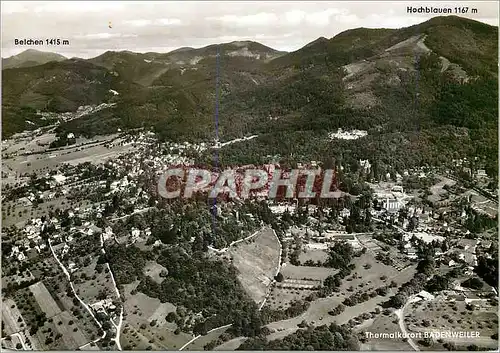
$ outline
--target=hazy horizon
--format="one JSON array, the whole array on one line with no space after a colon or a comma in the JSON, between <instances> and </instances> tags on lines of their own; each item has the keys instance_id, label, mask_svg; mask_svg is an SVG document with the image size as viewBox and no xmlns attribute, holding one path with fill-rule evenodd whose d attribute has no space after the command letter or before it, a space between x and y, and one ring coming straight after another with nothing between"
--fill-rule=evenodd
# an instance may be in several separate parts
<instances>
[{"instance_id":1,"label":"hazy horizon","mask_svg":"<svg viewBox=\"0 0 500 353\"><path fill-rule=\"evenodd\" d=\"M29 49L58 53L69 58L74 57L85 59L95 57L107 51L129 51L141 53L150 52L166 53L182 47L202 48L208 45L240 41L254 41L280 51L292 52L321 37L330 38L346 30L362 27L367 28L402 28L423 22L437 15L423 14L410 14L406 12L407 6L450 7L466 6L479 9L477 13L459 16L498 26L498 3L492 1L443 3L419 2L402 3L395 2L288 2L224 2L217 6L217 2L164 2L49 2L30 1L26 2L2 2L2 58L8 57ZM14 46L15 38L20 39L28 38L35 39L57 38L70 40L69 46ZM107 27L110 21L113 28Z\"/></svg>"}]
</instances>

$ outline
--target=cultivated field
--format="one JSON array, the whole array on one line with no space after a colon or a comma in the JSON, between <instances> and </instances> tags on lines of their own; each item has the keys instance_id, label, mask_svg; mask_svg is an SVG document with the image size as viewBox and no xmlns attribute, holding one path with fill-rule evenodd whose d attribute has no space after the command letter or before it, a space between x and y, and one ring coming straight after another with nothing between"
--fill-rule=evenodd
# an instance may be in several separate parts
<instances>
[{"instance_id":1,"label":"cultivated field","mask_svg":"<svg viewBox=\"0 0 500 353\"><path fill-rule=\"evenodd\" d=\"M36 300L42 311L46 313L47 317L52 317L60 313L61 311L54 299L45 286L43 282L39 282L29 287L31 292L34 296Z\"/></svg>"}]
</instances>

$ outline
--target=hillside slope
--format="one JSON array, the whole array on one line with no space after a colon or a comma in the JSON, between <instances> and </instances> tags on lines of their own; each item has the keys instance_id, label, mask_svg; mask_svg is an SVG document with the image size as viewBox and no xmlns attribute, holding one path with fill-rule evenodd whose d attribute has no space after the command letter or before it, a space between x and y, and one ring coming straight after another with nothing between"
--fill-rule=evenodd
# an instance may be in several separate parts
<instances>
[{"instance_id":1,"label":"hillside slope","mask_svg":"<svg viewBox=\"0 0 500 353\"><path fill-rule=\"evenodd\" d=\"M26 67L30 67L44 64L53 61L62 61L68 59L61 55L56 53L40 51L32 49L27 49L19 54L6 58L2 58L2 69L15 68Z\"/></svg>"},{"instance_id":2,"label":"hillside slope","mask_svg":"<svg viewBox=\"0 0 500 353\"><path fill-rule=\"evenodd\" d=\"M79 104L101 103L110 100L109 89L120 93L112 100L118 104L113 111L76 120L59 128L92 135L112 132L119 128L147 127L155 129L162 138L172 140L205 140L214 138L214 119L217 81L219 92L219 134L222 141L253 134L261 134L263 139L255 139L245 147L255 149L252 159L240 162L260 162L259 155L278 155L292 161L323 158L327 154L334 158L361 159L371 154L385 165L410 165L451 160L455 154L474 156L487 160L491 168L496 168L497 130L498 28L475 21L454 16L434 18L418 25L400 29L371 29L361 28L345 31L330 39L320 38L292 53L283 53L254 42L233 42L196 49L182 48L169 53L108 52L87 61L73 60L29 68L4 70L4 92L9 92L5 100L10 112L3 121L4 129L16 119L20 109L32 108L59 111L76 109ZM369 135L362 145L357 142L328 141L328 133L339 128L367 130ZM228 161L245 151L233 151Z\"/></svg>"}]
</instances>

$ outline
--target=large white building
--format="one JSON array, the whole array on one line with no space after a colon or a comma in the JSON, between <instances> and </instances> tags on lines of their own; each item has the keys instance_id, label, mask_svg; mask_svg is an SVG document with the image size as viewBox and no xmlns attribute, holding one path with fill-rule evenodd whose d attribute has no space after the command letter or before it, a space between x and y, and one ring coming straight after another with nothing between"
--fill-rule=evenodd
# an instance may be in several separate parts
<instances>
[{"instance_id":1,"label":"large white building","mask_svg":"<svg viewBox=\"0 0 500 353\"><path fill-rule=\"evenodd\" d=\"M389 212L398 212L401 207L401 203L396 199L386 198L382 203L382 208L387 210Z\"/></svg>"}]
</instances>

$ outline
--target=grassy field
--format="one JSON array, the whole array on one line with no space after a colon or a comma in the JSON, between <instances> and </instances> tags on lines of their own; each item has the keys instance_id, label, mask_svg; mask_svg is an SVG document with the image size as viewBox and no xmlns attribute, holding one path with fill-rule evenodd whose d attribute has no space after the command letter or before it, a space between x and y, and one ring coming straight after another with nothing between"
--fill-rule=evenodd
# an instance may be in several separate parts
<instances>
[{"instance_id":1,"label":"grassy field","mask_svg":"<svg viewBox=\"0 0 500 353\"><path fill-rule=\"evenodd\" d=\"M144 269L144 274L150 277L156 282L160 284L163 280L160 276L163 270L166 273L168 273L167 269L154 261L148 261L145 266Z\"/></svg>"},{"instance_id":2,"label":"grassy field","mask_svg":"<svg viewBox=\"0 0 500 353\"><path fill-rule=\"evenodd\" d=\"M412 347L402 339L382 338L368 338L366 342L361 345L361 350L392 351L413 351ZM355 330L359 332L369 332L374 334L381 333L394 333L401 332L397 319L394 315L380 315L373 320L370 324ZM362 337L366 337L364 333Z\"/></svg>"},{"instance_id":3,"label":"grassy field","mask_svg":"<svg viewBox=\"0 0 500 353\"><path fill-rule=\"evenodd\" d=\"M471 344L475 344L482 347L494 348L498 347L498 341L491 338L491 335L498 332L498 307L489 305L486 300L480 300L475 303L475 308L471 310L467 308L465 301L451 301L446 298L439 297L431 301L420 301L409 305L405 312L405 324L409 331L414 332L436 332L447 331L454 332L458 331L463 332L479 332L480 337L474 338L442 338L446 342L452 342L459 346L466 346Z\"/></svg>"},{"instance_id":4,"label":"grassy field","mask_svg":"<svg viewBox=\"0 0 500 353\"><path fill-rule=\"evenodd\" d=\"M35 208L30 205L23 205L16 202L8 202L2 205L2 216L5 212L5 217L2 217L3 225L7 227L13 225L21 227L25 224L27 220L34 218L39 218L58 208L62 210L68 208L77 208L75 207L83 208L91 206L93 204L88 200L79 200L78 202L70 201L65 197L60 197L49 200L47 200L40 204ZM11 211L9 215L6 214L9 207Z\"/></svg>"},{"instance_id":5,"label":"grassy field","mask_svg":"<svg viewBox=\"0 0 500 353\"><path fill-rule=\"evenodd\" d=\"M275 332L268 336L268 339L278 339L296 331L300 323L304 320L309 323L315 325L329 324L335 322L339 324L347 323L350 320L373 311L377 308L381 309L380 304L396 293L398 287L390 289L385 297L379 296L372 298L367 301L345 309L340 315L334 316L329 315L328 312L344 301L344 299L352 293L348 290L351 285L358 290L361 289L360 285L366 288L377 288L386 284L393 280L399 285L403 284L412 278L415 272L414 266L401 271L399 271L389 266L377 263L372 254L367 253L355 259L356 268L355 273L357 273L356 278L352 278L354 274L348 277L352 280L345 279L340 287L340 291L327 298L322 298L312 301L307 311L297 317L285 320L274 322L266 325ZM367 263L372 263L372 268L366 270L363 266ZM386 280L379 279L382 274L387 276Z\"/></svg>"},{"instance_id":6,"label":"grassy field","mask_svg":"<svg viewBox=\"0 0 500 353\"><path fill-rule=\"evenodd\" d=\"M239 273L238 278L249 295L257 303L259 303L265 298L268 287L274 278L279 262L279 251L280 247L279 242L272 230L266 229L251 239L240 243L229 249L233 265L238 269Z\"/></svg>"},{"instance_id":7,"label":"grassy field","mask_svg":"<svg viewBox=\"0 0 500 353\"><path fill-rule=\"evenodd\" d=\"M54 323L58 332L62 335L62 339L64 343L64 347L67 349L75 349L89 342L91 334L89 336L88 332L84 332L85 322L80 321L75 319L69 312L63 312L54 317ZM58 323L62 322L62 324ZM69 323L73 322L73 324Z\"/></svg>"},{"instance_id":8,"label":"grassy field","mask_svg":"<svg viewBox=\"0 0 500 353\"><path fill-rule=\"evenodd\" d=\"M274 286L271 290L270 296L266 302L266 306L270 307L272 309L285 309L290 306L293 301L298 300L304 299L310 294L316 291L313 290L281 288L281 287Z\"/></svg>"},{"instance_id":9,"label":"grassy field","mask_svg":"<svg viewBox=\"0 0 500 353\"><path fill-rule=\"evenodd\" d=\"M140 292L132 294L132 291L138 286L138 281L125 286L123 293L125 297L125 323L121 338L122 347L129 347L135 350L144 350L150 346L155 350L177 350L192 339L192 335L181 332L178 334L173 333L178 326L174 323L170 323L165 320L168 313L176 311L176 307L170 303L161 303L159 299L155 298L151 298Z\"/></svg>"},{"instance_id":10,"label":"grassy field","mask_svg":"<svg viewBox=\"0 0 500 353\"><path fill-rule=\"evenodd\" d=\"M69 147L64 149L47 152L37 149L42 154L36 154L17 156L8 159L4 159L3 163L7 169L20 174L43 173L52 170L57 169L66 163L74 165L87 162L96 163L102 162L108 159L116 158L118 155L134 151L133 145L119 146L115 146L108 148L102 145L89 145L87 146L81 146ZM20 151L18 152L28 151L28 149L20 150L16 147L10 147L8 152ZM112 140L112 136L106 140Z\"/></svg>"},{"instance_id":11,"label":"grassy field","mask_svg":"<svg viewBox=\"0 0 500 353\"><path fill-rule=\"evenodd\" d=\"M306 247L310 244L307 244L299 256L299 260L302 264L308 261L320 262L324 262L328 259L328 255L326 251L322 249L317 249Z\"/></svg>"},{"instance_id":12,"label":"grassy field","mask_svg":"<svg viewBox=\"0 0 500 353\"><path fill-rule=\"evenodd\" d=\"M183 350L188 351L202 351L204 350L204 346L210 342L217 339L218 337L228 329L228 327L224 327L213 331L209 333L206 335L200 337L190 344L183 349Z\"/></svg>"},{"instance_id":13,"label":"grassy field","mask_svg":"<svg viewBox=\"0 0 500 353\"><path fill-rule=\"evenodd\" d=\"M5 332L7 335L11 335L13 333L18 332L23 330L20 324L26 325L19 309L15 303L12 299L2 299L2 321ZM18 319L21 318L21 321Z\"/></svg>"},{"instance_id":14,"label":"grassy field","mask_svg":"<svg viewBox=\"0 0 500 353\"><path fill-rule=\"evenodd\" d=\"M391 279L398 276L400 272L392 266L387 266L376 260L374 255L367 251L366 253L357 258L353 259L356 267L352 274L345 279L340 287L340 292L345 295L349 293L349 292L361 290L366 291L372 290L389 284ZM414 272L410 271L411 275L407 278L410 279ZM386 279L382 279L382 276L386 276Z\"/></svg>"},{"instance_id":15,"label":"grassy field","mask_svg":"<svg viewBox=\"0 0 500 353\"><path fill-rule=\"evenodd\" d=\"M74 272L73 277L79 279L74 281L77 292L84 302L92 304L100 300L98 297L100 293L106 293L111 298L116 298L115 291L110 273L106 272L107 266L103 265L104 270L99 274L95 269L97 262L97 258L95 258L89 266L80 268Z\"/></svg>"},{"instance_id":16,"label":"grassy field","mask_svg":"<svg viewBox=\"0 0 500 353\"><path fill-rule=\"evenodd\" d=\"M323 281L325 278L338 272L337 270L329 268L321 267L299 266L295 266L287 262L286 265L282 265L281 272L286 279L306 279Z\"/></svg>"},{"instance_id":17,"label":"grassy field","mask_svg":"<svg viewBox=\"0 0 500 353\"><path fill-rule=\"evenodd\" d=\"M214 350L219 351L233 351L237 349L246 339L245 337L237 337L222 344L216 347Z\"/></svg>"}]
</instances>

